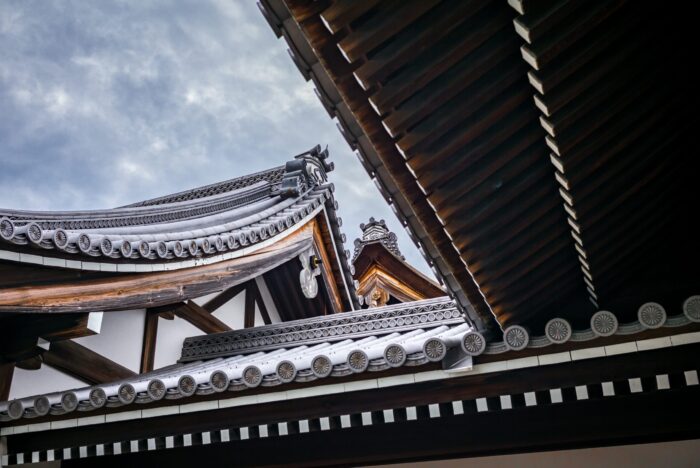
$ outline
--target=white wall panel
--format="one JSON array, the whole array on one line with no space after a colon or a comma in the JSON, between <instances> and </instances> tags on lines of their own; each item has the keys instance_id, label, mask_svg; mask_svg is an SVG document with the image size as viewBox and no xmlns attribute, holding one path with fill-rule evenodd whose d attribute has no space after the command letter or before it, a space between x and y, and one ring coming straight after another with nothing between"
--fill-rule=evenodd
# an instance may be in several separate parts
<instances>
[{"instance_id":1,"label":"white wall panel","mask_svg":"<svg viewBox=\"0 0 700 468\"><path fill-rule=\"evenodd\" d=\"M18 368L14 369L13 377L9 395L9 400L35 395L67 390L85 386L86 383L46 365L42 365L40 369L36 370L25 370Z\"/></svg>"},{"instance_id":2,"label":"white wall panel","mask_svg":"<svg viewBox=\"0 0 700 468\"><path fill-rule=\"evenodd\" d=\"M109 312L103 314L101 331L99 334L73 339L78 343L135 372L139 372L144 328L145 324L145 309Z\"/></svg>"},{"instance_id":3,"label":"white wall panel","mask_svg":"<svg viewBox=\"0 0 700 468\"><path fill-rule=\"evenodd\" d=\"M156 344L156 349L154 361L154 369L156 369L173 364L180 358L182 346L184 339L191 336L203 335L203 332L186 321L177 317L172 320L167 320L161 317L158 321L158 328Z\"/></svg>"},{"instance_id":4,"label":"white wall panel","mask_svg":"<svg viewBox=\"0 0 700 468\"><path fill-rule=\"evenodd\" d=\"M235 330L244 328L245 291L243 291L218 309L212 314L217 318L224 322L230 327Z\"/></svg>"}]
</instances>

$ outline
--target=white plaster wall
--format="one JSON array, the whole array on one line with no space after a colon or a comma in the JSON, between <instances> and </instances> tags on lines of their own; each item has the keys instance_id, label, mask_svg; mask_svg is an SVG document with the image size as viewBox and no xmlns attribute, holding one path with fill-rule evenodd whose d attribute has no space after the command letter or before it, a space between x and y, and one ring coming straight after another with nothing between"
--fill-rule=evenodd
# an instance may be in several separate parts
<instances>
[{"instance_id":1,"label":"white plaster wall","mask_svg":"<svg viewBox=\"0 0 700 468\"><path fill-rule=\"evenodd\" d=\"M243 291L212 313L214 316L235 330L244 328L245 302L245 291ZM266 284L262 277L257 277L255 281L260 291L263 300L267 308L272 323L277 323L281 321L279 314L276 308ZM194 299L195 304L203 305L221 292L218 292ZM260 312L259 306L256 304L255 320L254 325L259 326L264 325L264 321Z\"/></svg>"},{"instance_id":2,"label":"white plaster wall","mask_svg":"<svg viewBox=\"0 0 700 468\"><path fill-rule=\"evenodd\" d=\"M154 360L154 369L156 369L173 364L180 358L183 341L187 337L203 335L203 332L186 321L177 317L172 320L167 320L161 317L158 321L158 327L156 345L156 350Z\"/></svg>"},{"instance_id":3,"label":"white plaster wall","mask_svg":"<svg viewBox=\"0 0 700 468\"><path fill-rule=\"evenodd\" d=\"M103 315L101 331L99 334L73 339L78 343L135 372L139 372L144 329L145 325L145 309L105 312Z\"/></svg>"},{"instance_id":4,"label":"white plaster wall","mask_svg":"<svg viewBox=\"0 0 700 468\"><path fill-rule=\"evenodd\" d=\"M85 383L60 371L43 364L39 370L25 370L18 368L14 369L13 377L9 395L9 400L35 395L68 390L85 386Z\"/></svg>"},{"instance_id":5,"label":"white plaster wall","mask_svg":"<svg viewBox=\"0 0 700 468\"><path fill-rule=\"evenodd\" d=\"M203 335L205 333L184 320L177 317L173 320L159 319L154 364L154 368L157 369L174 363L179 359L183 342L186 337ZM243 291L212 313L214 316L225 323L234 330L244 329L245 291ZM280 317L267 287L263 279L259 276L256 280L271 319L273 323L281 322ZM217 292L192 300L199 305L203 305L220 293ZM258 306L256 303L255 326L263 326L264 322ZM143 324L139 334L139 354L136 365L140 363L141 338L143 333Z\"/></svg>"},{"instance_id":6,"label":"white plaster wall","mask_svg":"<svg viewBox=\"0 0 700 468\"><path fill-rule=\"evenodd\" d=\"M222 292L218 291L213 293L193 299L192 300L192 301L201 306L202 306L207 302L217 296Z\"/></svg>"}]
</instances>

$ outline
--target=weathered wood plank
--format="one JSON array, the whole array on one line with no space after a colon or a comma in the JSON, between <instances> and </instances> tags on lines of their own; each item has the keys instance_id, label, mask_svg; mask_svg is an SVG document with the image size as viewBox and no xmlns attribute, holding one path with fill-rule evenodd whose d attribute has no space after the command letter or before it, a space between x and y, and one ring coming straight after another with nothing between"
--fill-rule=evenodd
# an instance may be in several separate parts
<instances>
[{"instance_id":1,"label":"weathered wood plank","mask_svg":"<svg viewBox=\"0 0 700 468\"><path fill-rule=\"evenodd\" d=\"M79 285L68 283L46 286L11 288L0 290L0 312L72 312L84 310L123 310L155 307L198 297L245 282L293 258L312 244L313 222L278 243L244 257L202 266L180 270L129 275L103 280L87 281Z\"/></svg>"},{"instance_id":2,"label":"weathered wood plank","mask_svg":"<svg viewBox=\"0 0 700 468\"><path fill-rule=\"evenodd\" d=\"M513 48L517 50L517 43L513 40L512 27L512 14L506 5L491 4L473 18L479 18L474 27L475 34L467 34L468 38L456 37L455 46L446 51L440 51L430 55L432 61L437 63L432 67L423 63L410 68L416 71L416 79L404 79L406 75L402 74L403 86L388 93L383 99L377 100L372 96L372 105L368 100L367 94L351 75L353 70L337 48L337 40L313 12L316 3L303 0L289 0L284 3L301 28L303 33L356 119L376 153L382 166L391 174L390 178L400 194L396 204L407 215L406 204L410 205L411 214L418 219L425 232L421 237L423 242L429 244L427 248L445 261L444 273L453 275L459 291L468 297L473 307L469 309L472 320L481 328L494 326L493 316L476 284L465 268L457 252L445 234L434 210L422 195L419 187L391 137L384 128L375 108L390 110L393 106L390 101L398 103L431 81L438 74L448 69L467 54L472 52L499 31L510 30ZM523 92L529 91L525 84Z\"/></svg>"}]
</instances>

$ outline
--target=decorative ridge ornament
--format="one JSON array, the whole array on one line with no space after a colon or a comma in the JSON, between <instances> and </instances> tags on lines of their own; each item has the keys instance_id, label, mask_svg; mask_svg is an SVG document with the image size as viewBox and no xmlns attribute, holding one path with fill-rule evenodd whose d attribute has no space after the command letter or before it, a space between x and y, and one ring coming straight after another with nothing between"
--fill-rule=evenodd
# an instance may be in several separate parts
<instances>
[{"instance_id":1,"label":"decorative ridge ornament","mask_svg":"<svg viewBox=\"0 0 700 468\"><path fill-rule=\"evenodd\" d=\"M377 221L374 217L370 217L369 222L359 224L362 231L362 238L355 239L354 244L353 263L356 260L365 245L376 243L380 243L390 252L405 262L405 257L400 253L396 234L389 230L384 219Z\"/></svg>"},{"instance_id":2,"label":"decorative ridge ornament","mask_svg":"<svg viewBox=\"0 0 700 468\"><path fill-rule=\"evenodd\" d=\"M321 150L320 144L308 151L295 156L293 160L286 163L284 175L280 186L278 192L283 198L298 197L305 192L310 189L324 184L328 181L327 172L331 172L334 168L334 164L328 160L328 149Z\"/></svg>"}]
</instances>

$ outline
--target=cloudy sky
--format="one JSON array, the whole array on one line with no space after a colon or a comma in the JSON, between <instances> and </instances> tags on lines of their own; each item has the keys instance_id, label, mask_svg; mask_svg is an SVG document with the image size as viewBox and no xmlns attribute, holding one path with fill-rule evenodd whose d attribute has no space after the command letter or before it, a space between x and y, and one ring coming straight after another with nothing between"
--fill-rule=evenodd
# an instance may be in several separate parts
<instances>
[{"instance_id":1,"label":"cloudy sky","mask_svg":"<svg viewBox=\"0 0 700 468\"><path fill-rule=\"evenodd\" d=\"M371 216L385 219L399 237L401 248L409 261L424 272L430 271L318 101L310 84L305 82L287 55L285 40L277 39L252 0L92 2L2 1L0 8L0 208L65 210L113 207L214 182L283 164L288 158L318 144L327 145L337 169L331 174L351 251L353 238L360 236L359 224Z\"/></svg>"}]
</instances>

